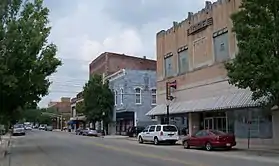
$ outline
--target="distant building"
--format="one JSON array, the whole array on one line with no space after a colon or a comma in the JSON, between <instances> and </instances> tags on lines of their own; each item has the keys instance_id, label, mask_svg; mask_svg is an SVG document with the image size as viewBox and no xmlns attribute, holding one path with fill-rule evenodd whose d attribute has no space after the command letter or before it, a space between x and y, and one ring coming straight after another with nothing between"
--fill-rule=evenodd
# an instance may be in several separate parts
<instances>
[{"instance_id":1,"label":"distant building","mask_svg":"<svg viewBox=\"0 0 279 166\"><path fill-rule=\"evenodd\" d=\"M134 126L145 126L149 125L153 123L151 117L145 115L148 111L155 107L157 103L156 90L156 71L152 70L140 70L122 69L117 72L104 78L109 80L109 85L111 89L114 93L115 101L114 114L113 120L114 124L111 126L110 133L122 134L125 134L128 128Z\"/></svg>"},{"instance_id":2,"label":"distant building","mask_svg":"<svg viewBox=\"0 0 279 166\"><path fill-rule=\"evenodd\" d=\"M68 97L61 97L60 101L58 101L52 102L54 101L49 102L48 107L48 108L56 110L61 116L58 116L57 119L54 120L53 125L54 128L59 128L59 129L66 126L66 122L70 119L71 115L71 99ZM62 116L62 120L61 118Z\"/></svg>"}]
</instances>

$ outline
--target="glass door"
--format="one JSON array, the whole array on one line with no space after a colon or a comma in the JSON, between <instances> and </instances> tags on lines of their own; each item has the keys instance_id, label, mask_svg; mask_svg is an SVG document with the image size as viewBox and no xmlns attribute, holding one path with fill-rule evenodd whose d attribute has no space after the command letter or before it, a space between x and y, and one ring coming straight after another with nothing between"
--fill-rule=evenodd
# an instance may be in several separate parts
<instances>
[{"instance_id":1,"label":"glass door","mask_svg":"<svg viewBox=\"0 0 279 166\"><path fill-rule=\"evenodd\" d=\"M214 129L217 130L225 132L227 132L227 126L226 117L216 117L214 120Z\"/></svg>"},{"instance_id":2,"label":"glass door","mask_svg":"<svg viewBox=\"0 0 279 166\"><path fill-rule=\"evenodd\" d=\"M204 121L204 129L214 129L213 118L205 118Z\"/></svg>"}]
</instances>

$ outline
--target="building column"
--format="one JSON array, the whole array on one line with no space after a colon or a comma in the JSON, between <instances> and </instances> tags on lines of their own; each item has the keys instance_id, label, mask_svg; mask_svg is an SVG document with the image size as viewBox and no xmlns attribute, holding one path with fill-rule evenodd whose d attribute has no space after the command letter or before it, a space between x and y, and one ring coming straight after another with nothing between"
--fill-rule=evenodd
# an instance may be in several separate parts
<instances>
[{"instance_id":1,"label":"building column","mask_svg":"<svg viewBox=\"0 0 279 166\"><path fill-rule=\"evenodd\" d=\"M137 116L137 112L134 112L134 126L137 126L138 120Z\"/></svg>"},{"instance_id":2,"label":"building column","mask_svg":"<svg viewBox=\"0 0 279 166\"><path fill-rule=\"evenodd\" d=\"M189 126L188 124L189 128L189 134L191 135L195 133L199 130L200 130L200 122L199 113L189 113L189 118L188 122Z\"/></svg>"}]
</instances>

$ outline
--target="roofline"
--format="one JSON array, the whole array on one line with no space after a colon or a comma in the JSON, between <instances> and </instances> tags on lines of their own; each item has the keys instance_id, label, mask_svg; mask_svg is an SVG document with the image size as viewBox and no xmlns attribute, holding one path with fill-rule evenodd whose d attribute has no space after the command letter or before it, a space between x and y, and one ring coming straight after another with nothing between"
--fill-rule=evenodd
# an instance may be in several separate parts
<instances>
[{"instance_id":1,"label":"roofline","mask_svg":"<svg viewBox=\"0 0 279 166\"><path fill-rule=\"evenodd\" d=\"M156 60L146 58L142 57L138 57L130 55L123 54L112 52L104 52L102 53L98 56L98 57L91 61L90 65L95 62L102 58L103 57L107 55L114 56L121 56L134 59L144 60L156 62Z\"/></svg>"}]
</instances>

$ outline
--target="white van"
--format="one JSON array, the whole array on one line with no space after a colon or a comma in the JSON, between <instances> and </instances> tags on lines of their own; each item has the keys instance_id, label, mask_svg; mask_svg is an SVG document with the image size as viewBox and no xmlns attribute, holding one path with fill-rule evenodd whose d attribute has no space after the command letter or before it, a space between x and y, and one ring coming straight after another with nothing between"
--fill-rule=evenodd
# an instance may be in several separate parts
<instances>
[{"instance_id":1,"label":"white van","mask_svg":"<svg viewBox=\"0 0 279 166\"><path fill-rule=\"evenodd\" d=\"M174 125L162 124L164 125L159 124L157 125L151 125L146 127L138 136L138 142L141 143L148 142L152 142L156 145L160 144L158 143L166 142L172 144L176 144L176 143L179 139L178 130L176 126Z\"/></svg>"}]
</instances>

